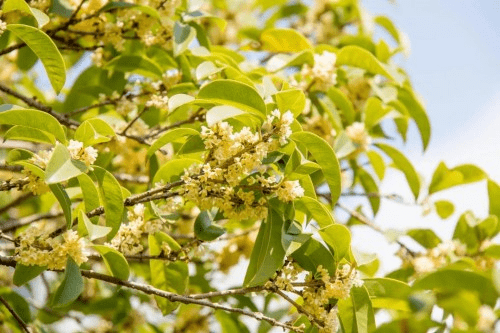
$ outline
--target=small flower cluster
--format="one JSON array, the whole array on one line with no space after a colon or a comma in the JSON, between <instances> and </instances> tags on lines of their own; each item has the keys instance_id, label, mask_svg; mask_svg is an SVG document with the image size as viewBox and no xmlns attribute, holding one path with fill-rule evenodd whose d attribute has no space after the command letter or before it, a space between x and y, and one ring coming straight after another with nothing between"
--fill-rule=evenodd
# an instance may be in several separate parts
<instances>
[{"instance_id":1,"label":"small flower cluster","mask_svg":"<svg viewBox=\"0 0 500 333\"><path fill-rule=\"evenodd\" d=\"M304 190L300 185L298 180L294 180L296 181L284 181L279 185L277 190L276 191L277 198L284 202L291 202L297 198L301 198L304 194Z\"/></svg>"},{"instance_id":2,"label":"small flower cluster","mask_svg":"<svg viewBox=\"0 0 500 333\"><path fill-rule=\"evenodd\" d=\"M255 234L248 234L246 235L232 238L228 242L217 257L217 262L218 262L220 271L227 273L231 267L237 264L242 256L249 259L254 245L255 238Z\"/></svg>"},{"instance_id":3,"label":"small flower cluster","mask_svg":"<svg viewBox=\"0 0 500 333\"><path fill-rule=\"evenodd\" d=\"M362 151L367 151L372 141L371 138L366 129L364 123L356 122L347 127L345 131L347 136L350 138L352 142L358 146Z\"/></svg>"},{"instance_id":4,"label":"small flower cluster","mask_svg":"<svg viewBox=\"0 0 500 333\"><path fill-rule=\"evenodd\" d=\"M97 158L98 153L97 150L92 147L83 147L83 143L75 140L70 140L68 147L67 147L72 159L78 160L83 162L88 166L92 165ZM28 182L24 187L36 195L39 195L49 191L49 188L43 180L28 169L24 169L22 172L26 175ZM53 149L49 150L44 150L34 154L30 161L37 166L45 170L53 154Z\"/></svg>"},{"instance_id":5,"label":"small flower cluster","mask_svg":"<svg viewBox=\"0 0 500 333\"><path fill-rule=\"evenodd\" d=\"M304 194L298 182L286 181L276 185L276 176L266 174L267 168L262 165L262 161L270 151L276 150L281 145L285 144L291 133L290 125L293 121L293 114L289 111L283 114L276 110L268 116L267 121L262 125L263 134L253 132L245 126L240 132L233 132L233 127L226 122L217 123L211 128L203 127L201 135L208 150L205 164L191 166L181 178L184 182L181 192L187 199L195 203L202 210L210 209L217 206L227 218L240 219L263 219L267 214L267 196L279 190L278 198L289 201ZM240 184L245 177L246 184Z\"/></svg>"},{"instance_id":6,"label":"small flower cluster","mask_svg":"<svg viewBox=\"0 0 500 333\"><path fill-rule=\"evenodd\" d=\"M15 248L16 260L25 265L30 265L47 266L48 269L55 269L60 270L65 268L68 257L70 257L79 265L87 261L87 257L84 252L85 244L83 238L79 237L76 231L72 230L68 230L60 237L52 238L47 230L45 223L40 223L31 225L19 238L19 245Z\"/></svg>"},{"instance_id":7,"label":"small flower cluster","mask_svg":"<svg viewBox=\"0 0 500 333\"><path fill-rule=\"evenodd\" d=\"M331 122L326 115L315 115L309 118L306 118L306 123L302 125L304 130L304 131L308 131L318 135L326 141L333 146L335 138L337 134L333 127Z\"/></svg>"},{"instance_id":8,"label":"small flower cluster","mask_svg":"<svg viewBox=\"0 0 500 333\"><path fill-rule=\"evenodd\" d=\"M142 236L146 234L151 234L163 230L164 226L161 220L155 220L145 221L144 215L145 211L145 206L142 204L136 204L132 210L127 212L127 216L129 221L128 225L123 223L115 236L108 245L127 255L133 255L141 252L144 248L142 241Z\"/></svg>"},{"instance_id":9,"label":"small flower cluster","mask_svg":"<svg viewBox=\"0 0 500 333\"><path fill-rule=\"evenodd\" d=\"M317 273L325 285L318 287L306 287L303 292L304 305L304 309L315 318L324 322L324 327L320 329L320 333L337 332L339 327L339 321L337 315L337 309L333 308L329 311L323 306L328 303L330 298L343 299L347 299L353 286L360 287L364 283L359 277L358 272L348 264L346 264L336 270L336 274L334 278L330 277L328 271L320 265L317 268ZM313 275L309 275L310 280Z\"/></svg>"},{"instance_id":10,"label":"small flower cluster","mask_svg":"<svg viewBox=\"0 0 500 333\"><path fill-rule=\"evenodd\" d=\"M336 80L337 74L335 65L336 59L336 53L325 51L321 54L314 54L314 64L312 68L309 65L305 64L302 69L301 73L303 78L308 78L314 81L315 86L318 90L325 91L332 86L336 85Z\"/></svg>"},{"instance_id":11,"label":"small flower cluster","mask_svg":"<svg viewBox=\"0 0 500 333\"><path fill-rule=\"evenodd\" d=\"M479 308L478 313L479 317L476 325L476 329L482 332L493 332L495 324L496 324L497 320L497 316L494 311L490 306L486 305L483 305Z\"/></svg>"},{"instance_id":12,"label":"small flower cluster","mask_svg":"<svg viewBox=\"0 0 500 333\"><path fill-rule=\"evenodd\" d=\"M416 275L423 275L432 272L466 254L466 246L458 241L454 240L441 243L434 248L427 250L424 254L419 254L413 257L408 255L404 250L399 251L398 254L402 259L404 263L403 266L410 266L414 268Z\"/></svg>"},{"instance_id":13,"label":"small flower cluster","mask_svg":"<svg viewBox=\"0 0 500 333\"><path fill-rule=\"evenodd\" d=\"M7 23L5 22L0 19L0 36L6 31L7 27Z\"/></svg>"},{"instance_id":14,"label":"small flower cluster","mask_svg":"<svg viewBox=\"0 0 500 333\"><path fill-rule=\"evenodd\" d=\"M146 107L155 107L159 109L168 109L168 96L164 95L165 96L157 95L153 95L150 100L148 100L145 104Z\"/></svg>"},{"instance_id":15,"label":"small flower cluster","mask_svg":"<svg viewBox=\"0 0 500 333\"><path fill-rule=\"evenodd\" d=\"M79 141L74 140L70 140L68 147L68 151L69 151L72 159L82 161L88 166L92 165L97 159L98 151L94 148L90 146L84 148L83 143Z\"/></svg>"}]
</instances>

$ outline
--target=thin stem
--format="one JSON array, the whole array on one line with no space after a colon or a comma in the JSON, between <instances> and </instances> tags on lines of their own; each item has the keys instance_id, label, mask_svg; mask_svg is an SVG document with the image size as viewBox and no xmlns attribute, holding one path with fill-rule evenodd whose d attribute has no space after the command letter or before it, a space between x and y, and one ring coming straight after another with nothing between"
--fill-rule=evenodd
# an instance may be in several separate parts
<instances>
[{"instance_id":1,"label":"thin stem","mask_svg":"<svg viewBox=\"0 0 500 333\"><path fill-rule=\"evenodd\" d=\"M1 295L0 297L0 301L8 310L12 315L22 329L27 333L31 333L29 329L22 319L8 303Z\"/></svg>"},{"instance_id":2,"label":"thin stem","mask_svg":"<svg viewBox=\"0 0 500 333\"><path fill-rule=\"evenodd\" d=\"M0 208L0 214L1 214L16 206L26 200L32 197L33 196L31 192L23 194L4 206Z\"/></svg>"},{"instance_id":3,"label":"thin stem","mask_svg":"<svg viewBox=\"0 0 500 333\"><path fill-rule=\"evenodd\" d=\"M137 116L132 119L123 130L121 133L121 135L125 135L128 129L146 112L147 111L151 109L148 107L144 107L144 109L140 112L137 115Z\"/></svg>"},{"instance_id":4,"label":"thin stem","mask_svg":"<svg viewBox=\"0 0 500 333\"><path fill-rule=\"evenodd\" d=\"M194 297L180 295L155 288L149 285L128 281L122 280L118 278L88 270L80 270L81 274L86 278L95 279L143 292L145 294L158 296L167 299L172 302L177 302L185 304L195 304L223 311L241 314L261 321L265 321L272 325L296 332L303 332L303 330L298 327L285 323L280 322L275 319L260 314L245 310L211 302L206 300L193 298ZM17 263L13 257L8 257L0 256L0 265L15 267Z\"/></svg>"}]
</instances>

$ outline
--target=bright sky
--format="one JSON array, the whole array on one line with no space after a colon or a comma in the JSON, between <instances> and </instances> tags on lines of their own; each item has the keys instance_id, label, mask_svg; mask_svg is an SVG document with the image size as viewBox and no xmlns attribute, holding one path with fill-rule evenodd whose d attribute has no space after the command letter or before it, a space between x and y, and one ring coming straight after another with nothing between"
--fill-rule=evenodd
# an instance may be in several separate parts
<instances>
[{"instance_id":1,"label":"bright sky","mask_svg":"<svg viewBox=\"0 0 500 333\"><path fill-rule=\"evenodd\" d=\"M423 155L418 133L414 127L408 143L402 150L407 153L427 185L438 162L443 160L450 167L465 163L477 164L496 181L500 182L500 108L500 22L500 2L492 0L438 0L398 1L395 5L386 0L371 0L362 2L369 13L385 15L394 20L395 24L409 36L412 51L410 57L400 62L410 75L414 87L425 102L433 130L428 150ZM459 215L470 208L481 218L487 215L487 202L486 185L481 183L446 191L432 199L446 198L455 203L456 213L444 222L434 214L422 219L420 208L409 207L384 200L375 221L385 228L407 229L421 227L433 228L442 237L449 238ZM383 256L390 255L397 247L388 247L377 241L382 239L365 230L354 230L354 243L367 251L374 250ZM395 171L387 175L381 187L383 193L406 193L405 198L412 198L403 176ZM389 270L396 267L398 261L391 261L383 267ZM367 239L375 240L375 248Z\"/></svg>"}]
</instances>

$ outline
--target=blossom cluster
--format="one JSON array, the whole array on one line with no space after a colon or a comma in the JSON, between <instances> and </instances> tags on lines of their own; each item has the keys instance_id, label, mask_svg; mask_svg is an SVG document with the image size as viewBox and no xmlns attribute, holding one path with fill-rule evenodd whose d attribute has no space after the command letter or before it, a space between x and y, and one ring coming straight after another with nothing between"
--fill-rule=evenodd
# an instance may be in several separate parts
<instances>
[{"instance_id":1,"label":"blossom cluster","mask_svg":"<svg viewBox=\"0 0 500 333\"><path fill-rule=\"evenodd\" d=\"M7 27L7 23L5 22L0 19L0 36L6 31Z\"/></svg>"},{"instance_id":2,"label":"blossom cluster","mask_svg":"<svg viewBox=\"0 0 500 333\"><path fill-rule=\"evenodd\" d=\"M412 256L408 255L404 249L403 249L397 253L402 259L404 263L403 265L413 267L417 276L430 273L463 256L466 254L466 246L458 241L456 240L440 243L435 247L426 251L427 252Z\"/></svg>"},{"instance_id":3,"label":"blossom cluster","mask_svg":"<svg viewBox=\"0 0 500 333\"><path fill-rule=\"evenodd\" d=\"M307 314L311 323L312 321L323 323L323 325L318 331L324 333L337 332L340 326L337 314L338 310L334 307L330 309L326 306L331 298L340 299L346 299L350 296L350 292L353 287L358 287L362 286L363 282L360 278L358 272L349 264L345 264L337 269L334 277L330 276L329 272L321 264L317 268L317 274L310 274L306 277L306 282L313 282L319 280L314 278L316 275L323 284L318 284L312 283L306 286L302 291L303 304L302 305L303 309ZM265 287L270 290L276 288L289 292L294 291L293 281L296 281L301 271L299 267L291 262L287 262L274 279L266 282Z\"/></svg>"},{"instance_id":4,"label":"blossom cluster","mask_svg":"<svg viewBox=\"0 0 500 333\"><path fill-rule=\"evenodd\" d=\"M220 122L209 128L203 126L201 135L204 141L205 147L208 151L204 164L196 164L190 167L181 178L184 182L181 191L185 198L193 202L202 210L210 209L216 206L229 219L263 219L267 214L267 198L275 192L282 201L290 201L303 195L303 190L297 182L283 180L278 182L275 175L266 173L268 168L261 163L269 152L276 150L281 145L285 144L291 133L290 126L294 119L292 113L288 111L282 114L276 109L268 117L262 128L263 133L253 133L247 126L235 133L232 126L226 122Z\"/></svg>"},{"instance_id":5,"label":"blossom cluster","mask_svg":"<svg viewBox=\"0 0 500 333\"><path fill-rule=\"evenodd\" d=\"M336 53L325 51L321 54L314 54L314 64L312 67L307 64L304 65L302 69L301 74L303 78L307 78L314 81L315 87L319 90L325 91L332 86L334 86L336 83L337 74L335 65L336 59Z\"/></svg>"},{"instance_id":6,"label":"blossom cluster","mask_svg":"<svg viewBox=\"0 0 500 333\"><path fill-rule=\"evenodd\" d=\"M67 148L72 159L82 161L88 166L92 165L97 158L98 152L94 147L84 147L82 142L74 140L70 140ZM22 172L26 175L28 183L23 187L36 195L39 195L49 191L49 188L43 180L28 169L24 169ZM30 160L33 164L45 170L53 154L53 149L49 150L42 150L32 156Z\"/></svg>"},{"instance_id":7,"label":"blossom cluster","mask_svg":"<svg viewBox=\"0 0 500 333\"><path fill-rule=\"evenodd\" d=\"M352 142L358 146L360 150L364 151L368 150L372 140L365 127L364 123L356 122L347 127L345 131L347 136L351 139Z\"/></svg>"},{"instance_id":8,"label":"blossom cluster","mask_svg":"<svg viewBox=\"0 0 500 333\"><path fill-rule=\"evenodd\" d=\"M157 219L145 221L145 206L142 204L136 204L132 210L127 212L128 224L122 224L115 236L108 245L127 255L132 255L140 253L144 248L142 241L142 235L149 234L164 230L164 225L161 220Z\"/></svg>"},{"instance_id":9,"label":"blossom cluster","mask_svg":"<svg viewBox=\"0 0 500 333\"><path fill-rule=\"evenodd\" d=\"M231 267L238 263L241 257L250 258L251 253L254 245L255 239L255 235L247 234L239 237L235 237L228 241L226 245L219 254L217 258L217 261L219 265L219 270L223 272L227 273Z\"/></svg>"},{"instance_id":10,"label":"blossom cluster","mask_svg":"<svg viewBox=\"0 0 500 333\"><path fill-rule=\"evenodd\" d=\"M72 230L68 230L60 236L56 237L51 237L46 223L42 223L33 224L23 233L19 236L19 243L16 247L15 252L17 261L25 265L31 265L46 266L48 269L61 270L65 268L68 257L70 257L79 265L87 261L87 257L85 253L85 243L83 238L79 237L76 231Z\"/></svg>"}]
</instances>

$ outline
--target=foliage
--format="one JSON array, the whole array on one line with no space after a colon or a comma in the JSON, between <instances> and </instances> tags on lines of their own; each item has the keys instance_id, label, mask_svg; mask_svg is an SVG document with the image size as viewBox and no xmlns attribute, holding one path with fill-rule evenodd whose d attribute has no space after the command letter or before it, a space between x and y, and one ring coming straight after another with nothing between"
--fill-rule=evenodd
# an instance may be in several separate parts
<instances>
[{"instance_id":1,"label":"foliage","mask_svg":"<svg viewBox=\"0 0 500 333\"><path fill-rule=\"evenodd\" d=\"M68 318L87 332L267 332L275 327L298 332L451 332L493 331L499 310L495 310L500 290L500 246L492 241L500 231L500 187L475 165L449 167L441 163L426 183L395 142L405 142L410 124L416 124L424 151L430 140L430 121L404 70L393 59L409 49L405 38L388 17L367 15L357 0L319 1L199 1L2 0L0 16L0 132L6 141L1 150L0 269L1 332L58 332L57 324ZM468 211L459 216L452 240L444 240L427 228L386 232L372 221L384 200L401 200L398 195L385 195L378 190L388 167L402 171L413 203L445 220L454 214L454 204L434 194L454 187L477 182L487 183L489 214L478 218ZM351 229L360 224L383 234L400 249L401 268L385 275L377 271L382 260L372 253L360 253L351 246ZM45 287L47 298L37 301L27 296ZM363 198L359 207L349 208L353 196ZM374 38L383 30L388 40ZM92 314L99 322L82 320ZM385 315L386 323L378 324L379 315Z\"/></svg>"}]
</instances>

